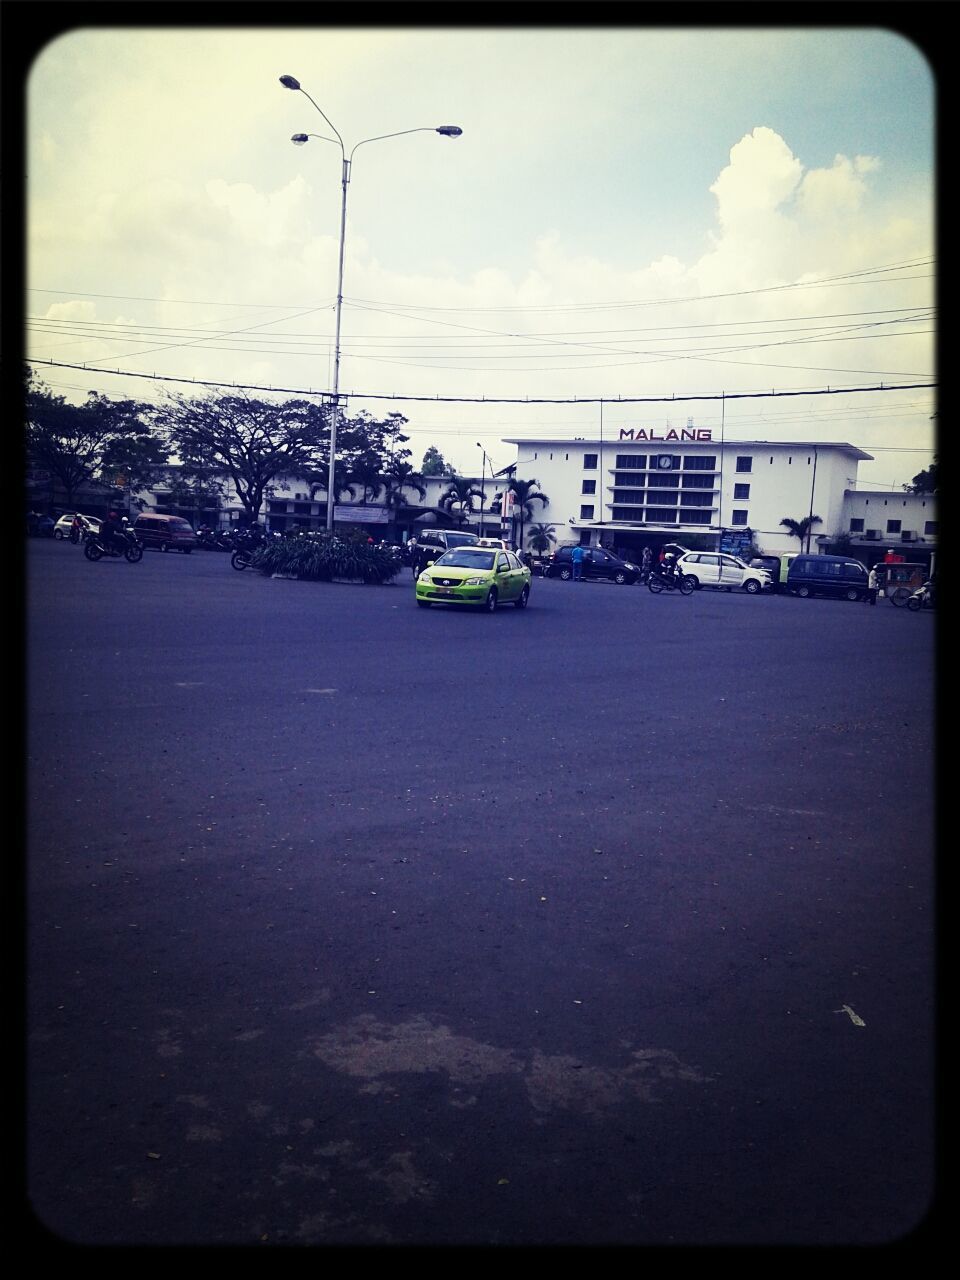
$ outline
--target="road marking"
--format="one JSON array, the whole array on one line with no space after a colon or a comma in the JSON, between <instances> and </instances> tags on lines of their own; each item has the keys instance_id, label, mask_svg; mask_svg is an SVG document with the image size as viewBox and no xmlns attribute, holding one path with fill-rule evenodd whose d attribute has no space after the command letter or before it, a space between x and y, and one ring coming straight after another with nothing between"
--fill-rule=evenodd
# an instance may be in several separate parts
<instances>
[{"instance_id":1,"label":"road marking","mask_svg":"<svg viewBox=\"0 0 960 1280\"><path fill-rule=\"evenodd\" d=\"M861 1026L865 1026L865 1023L848 1004L844 1004L840 1009L833 1011L836 1013L846 1012L849 1016L854 1025Z\"/></svg>"},{"instance_id":2,"label":"road marking","mask_svg":"<svg viewBox=\"0 0 960 1280\"><path fill-rule=\"evenodd\" d=\"M338 691L334 688L307 688L303 692L318 694L332 694Z\"/></svg>"}]
</instances>

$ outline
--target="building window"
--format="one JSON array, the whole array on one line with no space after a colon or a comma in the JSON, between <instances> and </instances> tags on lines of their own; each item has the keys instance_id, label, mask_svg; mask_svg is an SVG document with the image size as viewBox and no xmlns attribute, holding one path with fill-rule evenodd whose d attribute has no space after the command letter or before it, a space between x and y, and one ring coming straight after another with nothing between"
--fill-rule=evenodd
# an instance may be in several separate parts
<instances>
[{"instance_id":1,"label":"building window","mask_svg":"<svg viewBox=\"0 0 960 1280\"><path fill-rule=\"evenodd\" d=\"M748 473L752 471L752 456L737 456L736 461L736 471L739 473Z\"/></svg>"},{"instance_id":2,"label":"building window","mask_svg":"<svg viewBox=\"0 0 960 1280\"><path fill-rule=\"evenodd\" d=\"M615 465L617 469L645 469L647 460L645 455L616 455Z\"/></svg>"},{"instance_id":3,"label":"building window","mask_svg":"<svg viewBox=\"0 0 960 1280\"><path fill-rule=\"evenodd\" d=\"M685 457L683 465L685 470L701 470L712 471L716 469L716 457L692 455Z\"/></svg>"},{"instance_id":4,"label":"building window","mask_svg":"<svg viewBox=\"0 0 960 1280\"><path fill-rule=\"evenodd\" d=\"M938 535L938 521L926 521L924 525L924 535Z\"/></svg>"},{"instance_id":5,"label":"building window","mask_svg":"<svg viewBox=\"0 0 960 1280\"><path fill-rule=\"evenodd\" d=\"M697 507L712 507L714 500L712 493L683 493L681 496L681 503L684 506ZM659 495L657 500L662 500Z\"/></svg>"},{"instance_id":6,"label":"building window","mask_svg":"<svg viewBox=\"0 0 960 1280\"><path fill-rule=\"evenodd\" d=\"M648 477L648 486L651 488L679 488L680 484L680 475L671 473L663 474L654 473Z\"/></svg>"},{"instance_id":7,"label":"building window","mask_svg":"<svg viewBox=\"0 0 960 1280\"><path fill-rule=\"evenodd\" d=\"M746 510L734 510L732 513L732 526L746 526L748 514Z\"/></svg>"},{"instance_id":8,"label":"building window","mask_svg":"<svg viewBox=\"0 0 960 1280\"><path fill-rule=\"evenodd\" d=\"M594 453L589 453L584 455L584 462L583 460L584 469L597 469L598 455Z\"/></svg>"},{"instance_id":9,"label":"building window","mask_svg":"<svg viewBox=\"0 0 960 1280\"><path fill-rule=\"evenodd\" d=\"M643 504L645 498L645 491L642 489L628 488L622 488L614 487L612 501Z\"/></svg>"},{"instance_id":10,"label":"building window","mask_svg":"<svg viewBox=\"0 0 960 1280\"><path fill-rule=\"evenodd\" d=\"M580 508L580 518L591 520L594 518L594 505L582 504Z\"/></svg>"},{"instance_id":11,"label":"building window","mask_svg":"<svg viewBox=\"0 0 960 1280\"><path fill-rule=\"evenodd\" d=\"M734 489L734 500L749 500L750 494L750 484L735 484Z\"/></svg>"},{"instance_id":12,"label":"building window","mask_svg":"<svg viewBox=\"0 0 960 1280\"><path fill-rule=\"evenodd\" d=\"M886 521L886 533L899 533L901 530L901 520L890 520Z\"/></svg>"},{"instance_id":13,"label":"building window","mask_svg":"<svg viewBox=\"0 0 960 1280\"><path fill-rule=\"evenodd\" d=\"M585 495L592 495L596 493L596 481L591 479L582 481L582 493Z\"/></svg>"},{"instance_id":14,"label":"building window","mask_svg":"<svg viewBox=\"0 0 960 1280\"><path fill-rule=\"evenodd\" d=\"M618 506L614 505L612 508L612 518L617 521L638 522L643 522L643 506Z\"/></svg>"},{"instance_id":15,"label":"building window","mask_svg":"<svg viewBox=\"0 0 960 1280\"><path fill-rule=\"evenodd\" d=\"M864 518L851 518L850 523L850 533L856 533L863 532L864 528Z\"/></svg>"},{"instance_id":16,"label":"building window","mask_svg":"<svg viewBox=\"0 0 960 1280\"><path fill-rule=\"evenodd\" d=\"M698 524L709 525L711 521L711 512L706 510L685 510L681 509L679 514L681 524L693 525Z\"/></svg>"},{"instance_id":17,"label":"building window","mask_svg":"<svg viewBox=\"0 0 960 1280\"><path fill-rule=\"evenodd\" d=\"M647 521L651 523L674 524L677 522L677 512L676 508L671 509L661 508L647 508Z\"/></svg>"},{"instance_id":18,"label":"building window","mask_svg":"<svg viewBox=\"0 0 960 1280\"><path fill-rule=\"evenodd\" d=\"M715 486L715 479L713 475L684 475L682 478L682 487L685 489L696 488L713 490Z\"/></svg>"}]
</instances>

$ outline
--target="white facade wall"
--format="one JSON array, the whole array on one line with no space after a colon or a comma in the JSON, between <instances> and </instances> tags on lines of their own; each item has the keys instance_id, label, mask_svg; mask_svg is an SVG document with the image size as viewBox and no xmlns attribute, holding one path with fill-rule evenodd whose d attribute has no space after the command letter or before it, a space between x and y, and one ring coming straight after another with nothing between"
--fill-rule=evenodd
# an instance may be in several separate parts
<instances>
[{"instance_id":1,"label":"white facade wall","mask_svg":"<svg viewBox=\"0 0 960 1280\"><path fill-rule=\"evenodd\" d=\"M875 492L851 491L846 494L844 503L845 531L851 534L854 540L898 549L906 555L905 546L912 544L919 548L932 549L938 544L938 501L935 496L908 494L901 490Z\"/></svg>"}]
</instances>

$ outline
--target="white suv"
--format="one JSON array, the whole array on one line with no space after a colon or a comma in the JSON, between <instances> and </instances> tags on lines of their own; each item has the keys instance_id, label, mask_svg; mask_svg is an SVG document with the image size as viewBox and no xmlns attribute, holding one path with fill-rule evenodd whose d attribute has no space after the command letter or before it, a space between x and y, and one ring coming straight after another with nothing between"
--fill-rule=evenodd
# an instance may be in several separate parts
<instances>
[{"instance_id":1,"label":"white suv","mask_svg":"<svg viewBox=\"0 0 960 1280\"><path fill-rule=\"evenodd\" d=\"M752 595L774 587L772 575L768 570L750 567L737 556L714 552L686 552L678 558L677 564L680 572L686 577L693 580L696 587L708 586L729 589L741 588Z\"/></svg>"}]
</instances>

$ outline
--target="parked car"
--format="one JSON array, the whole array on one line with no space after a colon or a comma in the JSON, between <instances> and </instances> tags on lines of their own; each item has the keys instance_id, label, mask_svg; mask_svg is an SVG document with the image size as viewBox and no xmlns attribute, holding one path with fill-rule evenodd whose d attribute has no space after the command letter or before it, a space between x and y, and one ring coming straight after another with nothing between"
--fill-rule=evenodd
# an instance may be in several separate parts
<instances>
[{"instance_id":1,"label":"parked car","mask_svg":"<svg viewBox=\"0 0 960 1280\"><path fill-rule=\"evenodd\" d=\"M772 574L767 569L750 567L737 556L716 552L687 552L678 557L677 563L679 571L694 583L695 587L712 587L729 590L742 589L751 594L756 594L764 590L772 590L774 585Z\"/></svg>"},{"instance_id":2,"label":"parked car","mask_svg":"<svg viewBox=\"0 0 960 1280\"><path fill-rule=\"evenodd\" d=\"M776 555L762 555L752 558L748 563L750 568L763 568L770 572L772 578L773 590L777 592L785 592L787 587L787 578L789 565L798 553L789 552Z\"/></svg>"},{"instance_id":3,"label":"parked car","mask_svg":"<svg viewBox=\"0 0 960 1280\"><path fill-rule=\"evenodd\" d=\"M479 540L476 534L462 531L437 529L418 531L415 539L410 542L410 562L414 577L418 577L429 561L436 561L445 551L459 547L476 545Z\"/></svg>"},{"instance_id":4,"label":"parked car","mask_svg":"<svg viewBox=\"0 0 960 1280\"><path fill-rule=\"evenodd\" d=\"M797 555L790 564L787 586L789 592L804 598L815 595L839 597L852 601L862 600L867 594L867 570L861 562L841 556L823 555Z\"/></svg>"},{"instance_id":5,"label":"parked car","mask_svg":"<svg viewBox=\"0 0 960 1280\"><path fill-rule=\"evenodd\" d=\"M438 559L418 575L415 586L416 603L420 607L428 607L433 604L461 604L477 606L492 612L502 603L513 603L516 608L523 609L528 603L532 573L513 552L501 549L465 545L443 553Z\"/></svg>"},{"instance_id":6,"label":"parked car","mask_svg":"<svg viewBox=\"0 0 960 1280\"><path fill-rule=\"evenodd\" d=\"M69 539L75 514L70 513L61 516L54 525L53 536L56 540ZM97 518L80 514L79 518L84 526L84 532L99 532L101 521Z\"/></svg>"},{"instance_id":7,"label":"parked car","mask_svg":"<svg viewBox=\"0 0 960 1280\"><path fill-rule=\"evenodd\" d=\"M641 571L638 565L621 559L602 547L583 547L582 574L583 579L608 580L620 584L631 584L637 582ZM544 561L543 575L547 577L557 577L568 581L572 576L572 545L562 545Z\"/></svg>"},{"instance_id":8,"label":"parked car","mask_svg":"<svg viewBox=\"0 0 960 1280\"><path fill-rule=\"evenodd\" d=\"M177 516L156 514L143 514L138 516L133 526L136 537L145 549L150 548L162 551L177 550L189 555L197 543L197 537L192 527L187 520Z\"/></svg>"}]
</instances>

